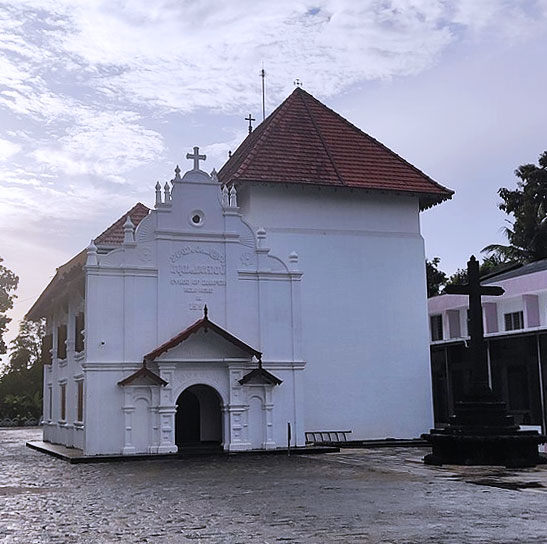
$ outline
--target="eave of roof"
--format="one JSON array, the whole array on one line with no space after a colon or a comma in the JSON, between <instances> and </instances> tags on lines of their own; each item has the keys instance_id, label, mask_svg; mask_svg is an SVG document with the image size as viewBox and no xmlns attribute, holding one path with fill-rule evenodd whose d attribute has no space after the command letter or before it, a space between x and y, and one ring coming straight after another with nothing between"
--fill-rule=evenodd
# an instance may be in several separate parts
<instances>
[{"instance_id":1,"label":"eave of roof","mask_svg":"<svg viewBox=\"0 0 547 544\"><path fill-rule=\"evenodd\" d=\"M78 280L83 280L83 267L86 261L86 250L83 250L67 262L58 268L55 275L44 290L25 315L25 319L30 320L38 320L46 314L46 306L52 303L53 300L65 291Z\"/></svg>"},{"instance_id":2,"label":"eave of roof","mask_svg":"<svg viewBox=\"0 0 547 544\"><path fill-rule=\"evenodd\" d=\"M239 382L242 386L254 380L255 380L272 385L280 385L283 381L274 375L263 368L259 366L259 368L254 369L241 378Z\"/></svg>"},{"instance_id":3,"label":"eave of roof","mask_svg":"<svg viewBox=\"0 0 547 544\"><path fill-rule=\"evenodd\" d=\"M73 282L83 279L83 268L85 265L87 254L86 249L84 249L66 263L58 268L55 275L47 286L26 314L24 319L33 320L38 320L43 317L46 313L47 306L50 305L55 298L65 292ZM143 204L139 202L97 237L93 240L96 245L106 249L112 249L121 245L124 237L123 224L129 214L135 227L147 216L150 210Z\"/></svg>"},{"instance_id":4,"label":"eave of roof","mask_svg":"<svg viewBox=\"0 0 547 544\"><path fill-rule=\"evenodd\" d=\"M144 362L143 365L135 372L129 376L122 380L118 382L118 386L125 386L130 385L136 380L140 378L147 379L158 385L163 386L167 386L168 382L164 380L159 376L147 368Z\"/></svg>"},{"instance_id":5,"label":"eave of roof","mask_svg":"<svg viewBox=\"0 0 547 544\"><path fill-rule=\"evenodd\" d=\"M248 136L218 173L220 183L226 184L251 182L290 183L344 187L374 191L387 191L418 196L422 210L452 197L453 192L435 181L382 144L321 103L301 88L297 88L276 110Z\"/></svg>"}]
</instances>

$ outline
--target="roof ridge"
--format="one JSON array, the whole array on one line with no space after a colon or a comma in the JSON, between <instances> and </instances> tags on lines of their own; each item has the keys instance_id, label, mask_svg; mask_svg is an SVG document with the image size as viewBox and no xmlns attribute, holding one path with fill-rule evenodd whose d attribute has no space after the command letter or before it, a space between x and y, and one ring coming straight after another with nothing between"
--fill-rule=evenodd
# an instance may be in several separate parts
<instances>
[{"instance_id":1,"label":"roof ridge","mask_svg":"<svg viewBox=\"0 0 547 544\"><path fill-rule=\"evenodd\" d=\"M328 110L350 127L380 146L385 150L418 173L425 177L436 186L454 195L454 191L445 187L431 178L430 176L402 157L397 153L389 148L380 141L364 131L337 112L324 104L312 95L301 88L300 91L304 93L308 96L320 106Z\"/></svg>"},{"instance_id":2,"label":"roof ridge","mask_svg":"<svg viewBox=\"0 0 547 544\"><path fill-rule=\"evenodd\" d=\"M305 96L311 96L310 94L302 90L300 91L305 94L298 93L306 110L312 123L321 142L337 176L339 180L342 185L346 185L346 183L338 168L334 159L331 153L327 143L323 136L319 127L313 115L306 102Z\"/></svg>"}]
</instances>

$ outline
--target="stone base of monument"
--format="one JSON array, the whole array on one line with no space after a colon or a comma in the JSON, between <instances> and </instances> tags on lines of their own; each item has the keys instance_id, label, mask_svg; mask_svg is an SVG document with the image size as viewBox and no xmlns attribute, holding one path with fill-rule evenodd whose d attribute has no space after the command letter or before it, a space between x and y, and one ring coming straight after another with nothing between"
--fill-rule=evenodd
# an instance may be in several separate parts
<instances>
[{"instance_id":1,"label":"stone base of monument","mask_svg":"<svg viewBox=\"0 0 547 544\"><path fill-rule=\"evenodd\" d=\"M449 426L443 429L434 429L421 437L432 445L432 453L424 457L424 463L434 465L452 464L461 465L498 465L515 468L531 467L547 462L546 458L539 455L538 445L547 442L547 436L540 434L536 431L521 431L511 415L507 413L506 403L496 399L492 396L481 396L456 403L455 414L451 419Z\"/></svg>"}]
</instances>

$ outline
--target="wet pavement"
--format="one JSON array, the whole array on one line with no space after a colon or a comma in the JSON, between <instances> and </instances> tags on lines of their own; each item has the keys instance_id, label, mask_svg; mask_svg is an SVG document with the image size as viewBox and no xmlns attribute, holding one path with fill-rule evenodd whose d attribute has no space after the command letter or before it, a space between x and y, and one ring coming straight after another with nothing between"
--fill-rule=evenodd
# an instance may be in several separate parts
<instances>
[{"instance_id":1,"label":"wet pavement","mask_svg":"<svg viewBox=\"0 0 547 544\"><path fill-rule=\"evenodd\" d=\"M412 448L357 449L322 455L212 457L201 459L177 459L72 465L25 447L25 442L42 438L39 429L0 429L0 542L5 543L221 543L372 543L376 544L473 543L547 543L547 465L532 469L511 470L483 467L425 467L420 461L428 449Z\"/></svg>"}]
</instances>

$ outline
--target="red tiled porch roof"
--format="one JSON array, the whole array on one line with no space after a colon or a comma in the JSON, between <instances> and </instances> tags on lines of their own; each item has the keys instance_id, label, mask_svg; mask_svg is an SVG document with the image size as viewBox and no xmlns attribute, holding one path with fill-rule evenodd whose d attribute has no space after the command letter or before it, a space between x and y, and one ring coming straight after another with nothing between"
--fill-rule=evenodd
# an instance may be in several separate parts
<instances>
[{"instance_id":1,"label":"red tiled porch roof","mask_svg":"<svg viewBox=\"0 0 547 544\"><path fill-rule=\"evenodd\" d=\"M378 141L365 133L302 89L298 87L277 109L246 138L218 174L219 180L224 184L247 182L290 183L356 188L377 191L386 191L418 195L422 209L451 198L454 192L439 184Z\"/></svg>"},{"instance_id":2,"label":"red tiled porch roof","mask_svg":"<svg viewBox=\"0 0 547 544\"><path fill-rule=\"evenodd\" d=\"M260 360L263 354L256 350L241 340L208 319L207 311L205 308L204 317L200 319L151 352L144 356L144 361L152 361L164 353L183 342L193 334L202 329L206 331L210 330L222 337L229 342L246 352Z\"/></svg>"}]
</instances>

